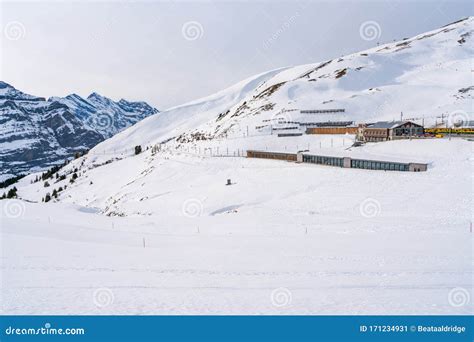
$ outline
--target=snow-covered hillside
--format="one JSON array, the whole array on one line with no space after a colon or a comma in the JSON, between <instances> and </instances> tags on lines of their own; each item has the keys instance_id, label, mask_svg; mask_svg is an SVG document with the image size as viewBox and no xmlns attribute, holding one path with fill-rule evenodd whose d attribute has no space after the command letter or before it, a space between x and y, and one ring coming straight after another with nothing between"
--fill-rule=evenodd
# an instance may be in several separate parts
<instances>
[{"instance_id":1,"label":"snow-covered hillside","mask_svg":"<svg viewBox=\"0 0 474 342\"><path fill-rule=\"evenodd\" d=\"M271 125L287 121L309 122L314 121L345 121L364 122L399 119L402 111L404 118L428 125L441 122L441 116L451 121L473 119L472 102L472 70L474 17L470 17L442 28L398 42L394 42L340 58L308 65L278 69L248 79L228 89L209 97L167 110L159 116L150 118L97 147L95 152L127 149L134 145L151 145L173 137L181 137L181 141L196 140L196 137L207 139L217 137L240 137L246 134L253 135L268 134ZM298 110L328 109L343 108L345 113L322 115L301 114Z\"/></svg>"},{"instance_id":2,"label":"snow-covered hillside","mask_svg":"<svg viewBox=\"0 0 474 342\"><path fill-rule=\"evenodd\" d=\"M145 118L159 112L144 102L129 102L123 99L116 102L95 93L91 94L86 100L75 94L69 95L64 98L54 97L47 99L23 93L7 83L0 81L0 180L16 175L42 170L53 165L63 163L67 158L71 158L75 152L87 150L107 138Z\"/></svg>"},{"instance_id":3,"label":"snow-covered hillside","mask_svg":"<svg viewBox=\"0 0 474 342\"><path fill-rule=\"evenodd\" d=\"M50 203L31 203L14 200L0 201L3 255L2 312L6 314L393 314L470 314L472 310L472 212L472 141L453 139L399 141L366 145L358 154L430 160L430 170L420 173L371 171L233 157L198 157L189 152L161 152L152 157L150 151L89 169L76 163L78 178L70 184L73 169L63 170L67 180L57 182L53 179L46 190L41 182L30 184L28 178L18 184L20 197L39 201L46 191L68 186ZM341 151L344 137L332 141L337 147L331 149L329 140L321 140L325 152ZM234 184L225 186L228 178Z\"/></svg>"}]
</instances>

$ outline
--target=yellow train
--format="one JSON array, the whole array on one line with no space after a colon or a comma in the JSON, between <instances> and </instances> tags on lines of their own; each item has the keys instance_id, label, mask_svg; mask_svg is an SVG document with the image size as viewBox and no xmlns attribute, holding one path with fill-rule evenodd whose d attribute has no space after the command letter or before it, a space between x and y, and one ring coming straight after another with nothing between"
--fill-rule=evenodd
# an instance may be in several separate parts
<instances>
[{"instance_id":1,"label":"yellow train","mask_svg":"<svg viewBox=\"0 0 474 342\"><path fill-rule=\"evenodd\" d=\"M461 135L474 134L474 128L425 128L424 131L426 133L435 134L433 135L452 134Z\"/></svg>"}]
</instances>

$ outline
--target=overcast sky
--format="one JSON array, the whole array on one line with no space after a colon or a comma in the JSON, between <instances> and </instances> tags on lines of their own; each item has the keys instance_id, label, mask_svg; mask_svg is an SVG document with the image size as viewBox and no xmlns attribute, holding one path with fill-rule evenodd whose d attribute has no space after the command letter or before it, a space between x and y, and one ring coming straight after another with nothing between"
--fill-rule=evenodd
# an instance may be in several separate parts
<instances>
[{"instance_id":1,"label":"overcast sky","mask_svg":"<svg viewBox=\"0 0 474 342\"><path fill-rule=\"evenodd\" d=\"M284 66L319 62L371 47L377 44L403 38L434 29L472 14L473 8L469 1L311 1L307 2L287 1L249 1L131 2L127 1L75 2L0 2L2 36L0 79L28 93L43 96L64 96L73 92L85 97L94 91L115 99L145 100L160 109L180 104L216 92L252 75Z\"/></svg>"}]
</instances>

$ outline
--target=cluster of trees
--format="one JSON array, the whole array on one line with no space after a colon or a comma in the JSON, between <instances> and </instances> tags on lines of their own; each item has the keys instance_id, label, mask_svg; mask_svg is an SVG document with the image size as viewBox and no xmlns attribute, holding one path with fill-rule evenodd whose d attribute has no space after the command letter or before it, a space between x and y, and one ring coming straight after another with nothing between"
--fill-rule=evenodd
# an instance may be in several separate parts
<instances>
[{"instance_id":1,"label":"cluster of trees","mask_svg":"<svg viewBox=\"0 0 474 342\"><path fill-rule=\"evenodd\" d=\"M59 170L68 164L69 164L69 160L65 160L62 164L54 166L42 173L40 177L39 175L31 182L33 183L46 180L56 178L58 182L59 181L66 179L66 175L59 175ZM81 152L76 152L75 157L76 158L78 158L85 155L89 151L83 151ZM75 169L74 172L77 172L77 169Z\"/></svg>"},{"instance_id":2,"label":"cluster of trees","mask_svg":"<svg viewBox=\"0 0 474 342\"><path fill-rule=\"evenodd\" d=\"M86 150L82 150L84 151L79 151L74 154L74 159L77 159L87 154L89 152Z\"/></svg>"},{"instance_id":3,"label":"cluster of trees","mask_svg":"<svg viewBox=\"0 0 474 342\"><path fill-rule=\"evenodd\" d=\"M50 195L50 193L46 193L45 197L42 200L42 202L48 202L52 199L54 198L58 198L59 193L66 189L67 187L67 185L65 185L63 190L63 187L59 187L58 189L54 189Z\"/></svg>"},{"instance_id":4,"label":"cluster of trees","mask_svg":"<svg viewBox=\"0 0 474 342\"><path fill-rule=\"evenodd\" d=\"M13 177L6 180L2 182L0 182L0 188L6 188L16 183L21 179L25 177L27 175L19 175L14 177ZM0 200L4 199L8 199L17 198L17 189L18 188L14 187L10 189L5 193L5 191L2 196L1 195Z\"/></svg>"},{"instance_id":5,"label":"cluster of trees","mask_svg":"<svg viewBox=\"0 0 474 342\"><path fill-rule=\"evenodd\" d=\"M0 188L6 188L13 184L17 183L20 179L24 178L27 175L17 175L19 176L12 177L2 182L0 182Z\"/></svg>"},{"instance_id":6,"label":"cluster of trees","mask_svg":"<svg viewBox=\"0 0 474 342\"><path fill-rule=\"evenodd\" d=\"M53 176L55 173L57 178L58 177L57 174L61 167L62 166L57 165L55 166L54 166L50 169L49 169L43 173L42 172L41 179L43 181L50 178L53 178Z\"/></svg>"},{"instance_id":7,"label":"cluster of trees","mask_svg":"<svg viewBox=\"0 0 474 342\"><path fill-rule=\"evenodd\" d=\"M66 179L66 175L64 174L60 175L58 171L60 170L62 166L55 166L40 175L42 176L38 176L31 182L33 183L41 181L45 181L44 183L44 187L48 187L51 185L50 184L47 179L56 179L55 183L62 181ZM71 184L72 183L78 178L78 173L77 175L78 170L76 167L73 171L73 174L70 180Z\"/></svg>"},{"instance_id":8,"label":"cluster of trees","mask_svg":"<svg viewBox=\"0 0 474 342\"><path fill-rule=\"evenodd\" d=\"M30 182L33 183L44 181L44 187L49 187L50 185L48 180L52 180L56 179L56 182L62 181L66 179L66 174L59 175L59 170L70 162L66 159L63 164L54 166L42 173L41 175L38 175ZM27 175L19 175L0 182L0 188L6 188L16 183ZM55 188L50 195L48 192L43 199L42 198L43 202L49 202L53 198L57 198L59 193L64 190L67 186L57 188L57 191ZM0 199L8 199L17 197L17 188L13 186L8 192L4 192ZM78 169L74 168L70 183L74 183L74 182L78 177ZM89 152L85 149L84 151L75 152L74 158L76 159L85 155ZM141 152L141 146L140 150L137 154ZM84 164L84 160L82 164Z\"/></svg>"},{"instance_id":9,"label":"cluster of trees","mask_svg":"<svg viewBox=\"0 0 474 342\"><path fill-rule=\"evenodd\" d=\"M4 194L0 197L0 201L2 199L6 199L17 198L17 189L16 187L12 187L7 193L2 193Z\"/></svg>"}]
</instances>

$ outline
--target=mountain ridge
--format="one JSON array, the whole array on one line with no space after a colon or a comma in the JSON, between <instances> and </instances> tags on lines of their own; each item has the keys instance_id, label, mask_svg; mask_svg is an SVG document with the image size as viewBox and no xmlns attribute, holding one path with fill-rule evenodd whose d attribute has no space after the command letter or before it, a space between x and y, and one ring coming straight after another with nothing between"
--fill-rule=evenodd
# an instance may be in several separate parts
<instances>
[{"instance_id":1,"label":"mountain ridge","mask_svg":"<svg viewBox=\"0 0 474 342\"><path fill-rule=\"evenodd\" d=\"M146 117L158 113L158 110L150 106L145 102L130 102L123 99L116 102L95 92L91 102L74 93L63 97L54 97L46 98L32 95L22 92L6 82L0 80L0 170L0 178L4 179L21 174L38 171L63 162L78 152L88 150L97 144Z\"/></svg>"}]
</instances>

